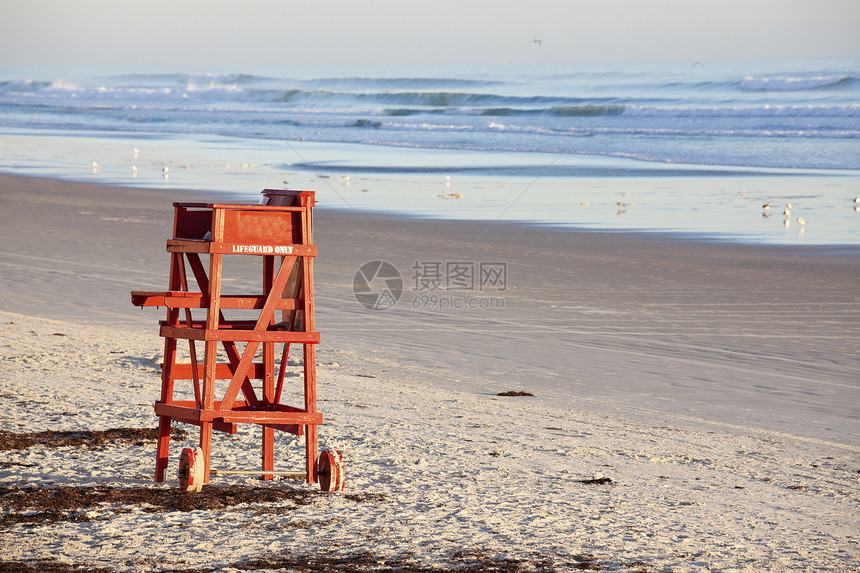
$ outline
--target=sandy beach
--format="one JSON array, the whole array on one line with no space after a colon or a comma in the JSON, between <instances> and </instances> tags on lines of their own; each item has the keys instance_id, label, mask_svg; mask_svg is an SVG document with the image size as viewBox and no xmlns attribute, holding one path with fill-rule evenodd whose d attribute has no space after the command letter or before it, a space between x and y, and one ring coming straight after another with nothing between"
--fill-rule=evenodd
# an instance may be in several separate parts
<instances>
[{"instance_id":1,"label":"sandy beach","mask_svg":"<svg viewBox=\"0 0 860 573\"><path fill-rule=\"evenodd\" d=\"M77 565L107 571L343 570L348 571L851 571L860 568L860 253L857 247L777 247L686 241L658 234L557 230L511 223L425 220L320 208L315 213L317 327L323 338L318 351L323 447L344 451L348 485L342 494L322 495L299 482L217 477L209 489L285 490L295 497L191 508L120 501L122 490L170 491L176 484L174 468L166 485L152 482L155 443L148 438L100 443L9 445L0 458L0 567L30 562L33 571ZM161 343L156 330L164 311L132 308L128 291L166 289L173 200L213 200L187 191L129 189L0 175L0 369L4 444L16 435L154 427ZM401 272L404 287L396 306L383 310L366 310L353 296L353 277L367 261L387 261ZM212 458L215 467L245 468L257 465L258 435L248 429L218 438ZM23 495L53 487L87 493L110 487L115 496L50 511L23 502ZM290 438L279 438L276 448L286 470L300 459L302 449ZM433 284L433 269L482 269L504 270L503 282L495 275L446 275ZM173 440L172 460L198 437L191 427L185 437ZM509 390L534 396L502 397Z\"/></svg>"}]
</instances>

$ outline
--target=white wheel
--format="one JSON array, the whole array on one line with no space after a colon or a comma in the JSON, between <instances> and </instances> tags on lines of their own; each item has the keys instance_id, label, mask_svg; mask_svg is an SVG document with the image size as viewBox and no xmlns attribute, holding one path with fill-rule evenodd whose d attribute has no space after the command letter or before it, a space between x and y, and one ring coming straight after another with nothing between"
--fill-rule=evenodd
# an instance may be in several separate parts
<instances>
[{"instance_id":1,"label":"white wheel","mask_svg":"<svg viewBox=\"0 0 860 573\"><path fill-rule=\"evenodd\" d=\"M329 450L325 450L320 453L318 464L318 471L320 487L322 491L330 492L343 490L345 473L342 452Z\"/></svg>"},{"instance_id":2,"label":"white wheel","mask_svg":"<svg viewBox=\"0 0 860 573\"><path fill-rule=\"evenodd\" d=\"M183 448L180 458L179 473L180 489L184 491L193 492L197 492L201 491L204 480L204 462L202 449L199 447L195 448Z\"/></svg>"}]
</instances>

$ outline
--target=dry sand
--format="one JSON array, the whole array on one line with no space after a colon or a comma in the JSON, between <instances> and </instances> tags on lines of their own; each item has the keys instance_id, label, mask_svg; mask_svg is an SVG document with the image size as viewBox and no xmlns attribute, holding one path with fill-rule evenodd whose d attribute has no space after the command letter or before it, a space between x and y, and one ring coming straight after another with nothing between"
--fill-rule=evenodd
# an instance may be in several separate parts
<instances>
[{"instance_id":1,"label":"dry sand","mask_svg":"<svg viewBox=\"0 0 860 573\"><path fill-rule=\"evenodd\" d=\"M860 564L860 428L857 405L860 401L860 253L857 249L783 248L679 241L655 235L593 232L555 232L516 225L416 220L318 209L315 216L317 325L323 337L319 357L323 446L345 451L349 486L346 494L217 510L147 512L141 506L116 504L72 510L66 518L23 524L7 519L0 530L0 555L4 560L53 559L122 571L205 568L224 571L262 555L295 571L310 555L373 557L363 571L403 565L447 568L509 563L511 570L586 569L663 571L855 570ZM172 200L200 199L186 192L129 190L1 175L0 344L4 428L16 433L153 427L160 346L156 324L163 312L132 308L128 292L165 287ZM154 446L122 443L98 448L37 446L3 452L0 479L5 487L153 488ZM413 288L411 267L417 262L506 262L506 291L432 293ZM396 307L368 312L352 296L352 277L363 262L387 260L402 272L406 287ZM249 431L216 444L215 467L256 466L256 435ZM450 303L494 297L504 309L431 309L425 305L435 293ZM277 447L286 467L301 453L287 437ZM215 485L260 485L254 480L217 478ZM496 397L506 390L526 390L535 397ZM596 472L610 477L612 484L585 484ZM275 482L264 487L305 489L294 482ZM194 429L175 448L195 442Z\"/></svg>"}]
</instances>

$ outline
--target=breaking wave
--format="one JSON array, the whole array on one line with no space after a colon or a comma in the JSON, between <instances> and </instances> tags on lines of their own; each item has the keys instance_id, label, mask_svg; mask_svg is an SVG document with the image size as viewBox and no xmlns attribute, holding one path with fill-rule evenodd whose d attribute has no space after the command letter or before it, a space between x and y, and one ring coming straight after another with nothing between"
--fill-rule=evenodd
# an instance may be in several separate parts
<instances>
[{"instance_id":1,"label":"breaking wave","mask_svg":"<svg viewBox=\"0 0 860 573\"><path fill-rule=\"evenodd\" d=\"M742 79L738 85L739 89L747 91L792 91L815 90L849 84L856 82L856 79L848 76L827 76L805 77L753 77L749 76Z\"/></svg>"}]
</instances>

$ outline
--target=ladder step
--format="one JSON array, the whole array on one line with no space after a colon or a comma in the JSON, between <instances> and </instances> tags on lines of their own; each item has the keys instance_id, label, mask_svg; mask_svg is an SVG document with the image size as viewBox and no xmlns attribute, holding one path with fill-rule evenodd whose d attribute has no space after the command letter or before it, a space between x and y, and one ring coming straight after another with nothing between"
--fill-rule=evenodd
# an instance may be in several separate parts
<instances>
[{"instance_id":1,"label":"ladder step","mask_svg":"<svg viewBox=\"0 0 860 573\"><path fill-rule=\"evenodd\" d=\"M131 296L133 305L140 307L197 308L208 308L210 301L208 295L198 292L172 291L132 291ZM220 300L221 309L262 309L267 299L267 295L221 295ZM283 298L276 301L275 310L290 310L301 309L303 305L303 300L294 298Z\"/></svg>"},{"instance_id":2,"label":"ladder step","mask_svg":"<svg viewBox=\"0 0 860 573\"><path fill-rule=\"evenodd\" d=\"M232 329L221 328L217 329L210 329L190 327L178 327L163 325L160 330L160 336L167 338L173 338L190 340L213 341L246 341L315 344L320 343L320 333L314 332L275 331Z\"/></svg>"}]
</instances>

